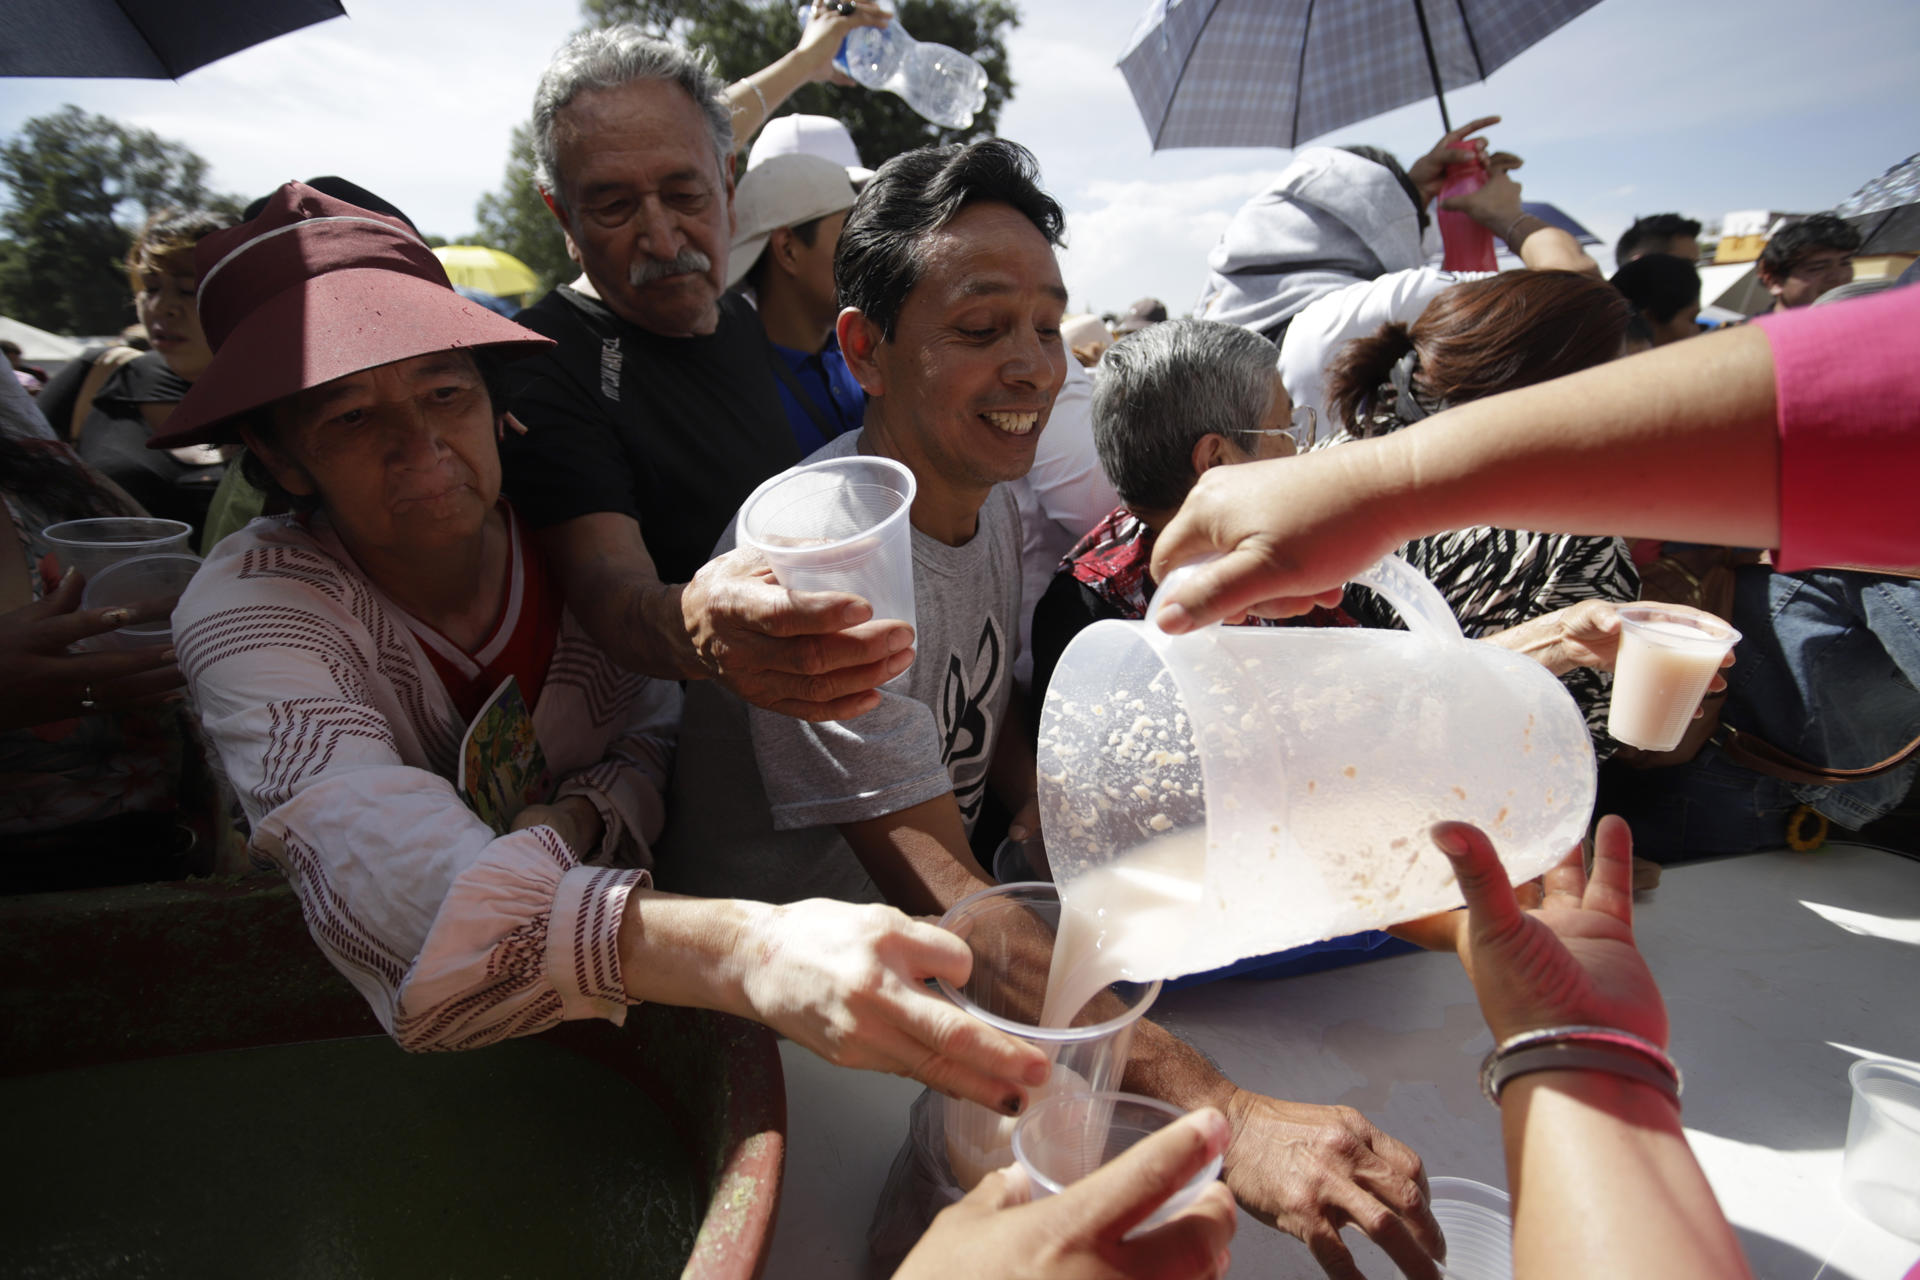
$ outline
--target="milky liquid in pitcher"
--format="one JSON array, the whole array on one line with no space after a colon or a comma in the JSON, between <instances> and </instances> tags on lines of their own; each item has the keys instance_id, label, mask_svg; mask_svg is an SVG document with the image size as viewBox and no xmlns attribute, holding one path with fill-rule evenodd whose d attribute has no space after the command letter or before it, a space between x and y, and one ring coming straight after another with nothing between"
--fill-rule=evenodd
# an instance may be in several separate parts
<instances>
[{"instance_id":1,"label":"milky liquid in pitcher","mask_svg":"<svg viewBox=\"0 0 1920 1280\"><path fill-rule=\"evenodd\" d=\"M1067 1027L1087 1002L1117 980L1148 982L1165 975L1179 955L1187 935L1189 914L1201 898L1207 843L1206 828L1197 825L1145 843L1104 866L1069 880L1061 889L1062 907L1040 1026Z\"/></svg>"}]
</instances>

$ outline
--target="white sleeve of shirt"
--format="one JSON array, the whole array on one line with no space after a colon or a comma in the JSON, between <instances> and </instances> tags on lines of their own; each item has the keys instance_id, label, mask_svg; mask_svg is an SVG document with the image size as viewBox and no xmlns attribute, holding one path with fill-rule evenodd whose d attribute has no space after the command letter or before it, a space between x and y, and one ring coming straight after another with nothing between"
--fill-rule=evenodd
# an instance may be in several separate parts
<instances>
[{"instance_id":1,"label":"white sleeve of shirt","mask_svg":"<svg viewBox=\"0 0 1920 1280\"><path fill-rule=\"evenodd\" d=\"M1283 338L1277 365L1294 406L1310 405L1318 416L1316 438L1328 437L1345 425L1326 422L1326 369L1347 342L1370 335L1386 323L1414 323L1435 296L1455 284L1487 278L1493 273L1447 272L1432 266L1390 273L1340 289L1316 300L1294 317Z\"/></svg>"},{"instance_id":2,"label":"white sleeve of shirt","mask_svg":"<svg viewBox=\"0 0 1920 1280\"><path fill-rule=\"evenodd\" d=\"M316 944L363 995L387 1031L408 1051L470 1048L538 1031L568 1017L624 1020L626 1003L618 953L619 923L630 891L650 883L647 871L583 865L551 828L540 826L498 837L471 812L445 777L407 762L389 687L374 656L378 642L349 609L317 588L285 578L254 578L243 594L218 575L205 586L195 583L174 616L177 648L205 727L253 822L252 848L286 871Z\"/></svg>"},{"instance_id":3,"label":"white sleeve of shirt","mask_svg":"<svg viewBox=\"0 0 1920 1280\"><path fill-rule=\"evenodd\" d=\"M1030 637L1032 612L1066 551L1121 502L1100 466L1094 444L1091 403L1093 384L1091 376L1069 353L1067 375L1038 444L1029 474L1009 486L1021 521L1022 602L1015 679L1024 689L1031 677Z\"/></svg>"}]
</instances>

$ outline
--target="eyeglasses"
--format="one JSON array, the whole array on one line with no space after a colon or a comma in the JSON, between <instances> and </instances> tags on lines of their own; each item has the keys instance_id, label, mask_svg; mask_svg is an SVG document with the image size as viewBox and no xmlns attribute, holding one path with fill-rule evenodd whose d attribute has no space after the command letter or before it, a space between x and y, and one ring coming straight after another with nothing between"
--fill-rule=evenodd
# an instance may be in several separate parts
<instances>
[{"instance_id":1,"label":"eyeglasses","mask_svg":"<svg viewBox=\"0 0 1920 1280\"><path fill-rule=\"evenodd\" d=\"M1293 440L1297 448L1303 440L1312 441L1315 432L1316 414L1313 406L1302 405L1293 407L1290 416L1290 426L1281 428L1249 428L1244 434L1254 436L1286 436Z\"/></svg>"}]
</instances>

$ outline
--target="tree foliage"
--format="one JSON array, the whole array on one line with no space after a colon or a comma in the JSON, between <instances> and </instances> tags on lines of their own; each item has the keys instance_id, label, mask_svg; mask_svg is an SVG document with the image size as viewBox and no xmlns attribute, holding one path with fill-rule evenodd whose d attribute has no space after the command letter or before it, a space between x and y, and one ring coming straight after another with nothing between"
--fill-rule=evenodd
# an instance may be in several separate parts
<instances>
[{"instance_id":1,"label":"tree foliage","mask_svg":"<svg viewBox=\"0 0 1920 1280\"><path fill-rule=\"evenodd\" d=\"M865 163L872 168L893 155L925 145L993 135L999 111L1014 91L1003 38L1019 17L1011 0L899 0L896 17L916 38L949 45L975 56L989 76L985 104L968 130L944 130L922 118L897 95L854 87L808 84L774 111L776 115L792 112L832 116L846 123ZM731 83L775 61L793 48L801 34L796 5L780 0L583 0L583 16L593 28L628 21L654 34L711 52L721 78ZM553 285L577 272L565 254L564 237L533 183L529 126L515 129L502 188L482 197L476 210L480 242L515 254Z\"/></svg>"},{"instance_id":2,"label":"tree foliage","mask_svg":"<svg viewBox=\"0 0 1920 1280\"><path fill-rule=\"evenodd\" d=\"M478 231L475 242L513 254L542 278L541 294L578 273L566 254L564 235L556 219L546 207L534 182L530 124L521 124L513 130L503 185L499 191L481 196L476 209Z\"/></svg>"},{"instance_id":3,"label":"tree foliage","mask_svg":"<svg viewBox=\"0 0 1920 1280\"><path fill-rule=\"evenodd\" d=\"M116 332L133 318L123 263L135 232L148 217L166 207L212 209L238 216L242 202L207 189L208 162L184 145L69 105L54 114L31 119L0 147L0 179L8 200L0 219L7 243L0 247L0 312L49 330L87 335Z\"/></svg>"}]
</instances>

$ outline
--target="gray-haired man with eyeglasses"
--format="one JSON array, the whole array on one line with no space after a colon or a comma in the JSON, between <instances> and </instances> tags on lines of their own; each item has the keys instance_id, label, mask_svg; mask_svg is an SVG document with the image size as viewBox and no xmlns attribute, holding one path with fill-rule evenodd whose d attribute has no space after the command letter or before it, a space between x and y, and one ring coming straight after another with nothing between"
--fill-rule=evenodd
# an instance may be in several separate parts
<instances>
[{"instance_id":1,"label":"gray-haired man with eyeglasses","mask_svg":"<svg viewBox=\"0 0 1920 1280\"><path fill-rule=\"evenodd\" d=\"M1315 410L1293 404L1275 367L1273 344L1252 331L1222 322L1181 319L1154 325L1111 347L1103 357L1093 399L1094 438L1101 466L1123 502L1067 553L1033 617L1034 701L1037 706L1061 652L1077 632L1097 619L1142 619L1154 586L1147 572L1156 533L1171 519L1200 475L1213 467L1289 456L1314 435Z\"/></svg>"}]
</instances>

